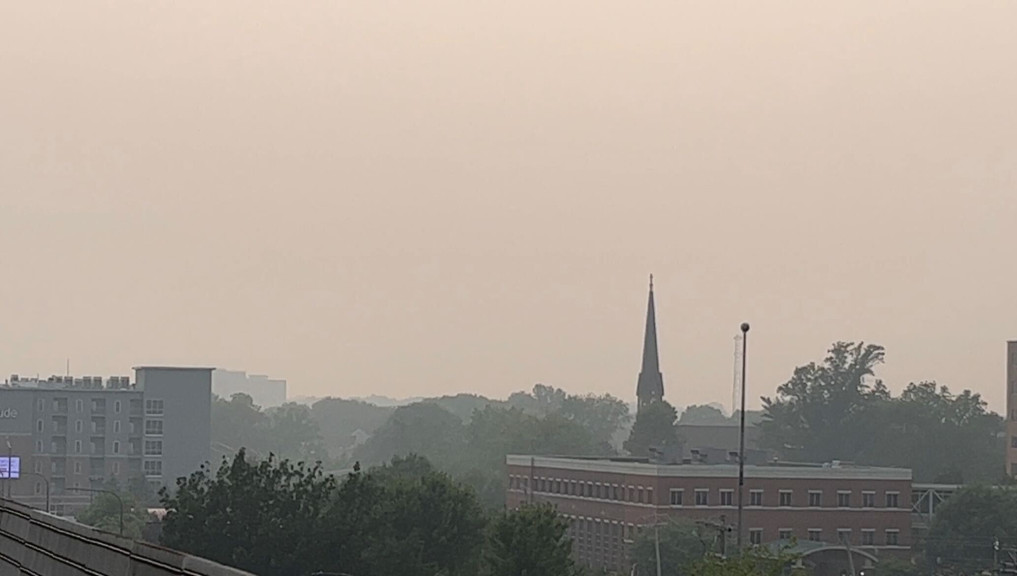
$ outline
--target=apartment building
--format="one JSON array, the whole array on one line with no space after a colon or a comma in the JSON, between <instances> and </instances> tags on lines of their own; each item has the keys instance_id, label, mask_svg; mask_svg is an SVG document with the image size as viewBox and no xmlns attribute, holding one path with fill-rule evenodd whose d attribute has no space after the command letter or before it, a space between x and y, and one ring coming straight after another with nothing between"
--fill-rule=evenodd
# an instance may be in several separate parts
<instances>
[{"instance_id":1,"label":"apartment building","mask_svg":"<svg viewBox=\"0 0 1017 576\"><path fill-rule=\"evenodd\" d=\"M135 367L135 378L116 376L108 378L55 376L45 379L11 376L0 389L0 456L20 459L20 477L2 480L4 493L13 499L40 508L44 507L48 490L51 512L69 514L88 503L92 494L87 489L101 488L111 478L124 485L133 478L144 478L156 488L173 484L177 477L190 474L210 458L211 412L211 368Z\"/></svg>"},{"instance_id":2,"label":"apartment building","mask_svg":"<svg viewBox=\"0 0 1017 576\"><path fill-rule=\"evenodd\" d=\"M735 528L737 510L738 466L731 464L654 464L645 460L564 458L511 455L507 457L508 482L507 505L513 509L530 502L549 502L571 522L569 532L577 561L590 567L629 572L628 550L640 528L677 517ZM882 555L907 553L911 542L911 473L908 469L857 467L832 463L825 465L747 465L745 469L743 541L753 546L794 540L809 544L812 552L852 547L860 565L874 562Z\"/></svg>"}]
</instances>

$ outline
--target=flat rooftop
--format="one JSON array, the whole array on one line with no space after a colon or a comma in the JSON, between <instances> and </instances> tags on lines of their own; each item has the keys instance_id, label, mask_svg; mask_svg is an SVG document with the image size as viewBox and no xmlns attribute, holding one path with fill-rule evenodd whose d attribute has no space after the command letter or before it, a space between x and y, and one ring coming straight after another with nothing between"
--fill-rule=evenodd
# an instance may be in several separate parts
<instances>
[{"instance_id":1,"label":"flat rooftop","mask_svg":"<svg viewBox=\"0 0 1017 576\"><path fill-rule=\"evenodd\" d=\"M505 462L510 466L546 468L578 471L664 477L738 477L738 464L726 463L709 464L703 463L666 464L650 462L647 458L550 456L508 455ZM745 477L764 478L841 479L875 479L911 481L912 471L906 468L859 466L838 462L822 463L803 463L776 462L763 465L744 465Z\"/></svg>"}]
</instances>

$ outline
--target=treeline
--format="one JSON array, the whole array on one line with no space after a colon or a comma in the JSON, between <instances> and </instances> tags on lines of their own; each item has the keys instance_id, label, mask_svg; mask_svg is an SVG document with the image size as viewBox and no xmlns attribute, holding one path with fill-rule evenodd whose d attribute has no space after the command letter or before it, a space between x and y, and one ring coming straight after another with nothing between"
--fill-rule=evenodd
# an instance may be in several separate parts
<instances>
[{"instance_id":1,"label":"treeline","mask_svg":"<svg viewBox=\"0 0 1017 576\"><path fill-rule=\"evenodd\" d=\"M163 491L163 503L168 512L163 523L162 544L263 576L290 576L322 572L364 575L449 576L554 576L579 574L571 559L571 543L566 536L566 525L551 508L532 508L486 516L471 490L431 467L425 459L412 456L366 472L358 469L342 478L326 474L320 467L271 458L251 459L242 451L215 471L205 468L178 482L175 492Z\"/></svg>"},{"instance_id":2,"label":"treeline","mask_svg":"<svg viewBox=\"0 0 1017 576\"><path fill-rule=\"evenodd\" d=\"M1003 462L1005 436L1002 417L988 410L980 395L967 390L957 394L933 382L910 383L899 396L893 396L882 381L875 377L875 369L885 360L885 350L882 346L862 343L838 342L832 346L822 363L811 363L796 369L790 380L780 386L775 397L764 399L761 443L784 459L811 462L846 461L861 464L912 468L915 481L940 483L999 482L1006 478Z\"/></svg>"}]
</instances>

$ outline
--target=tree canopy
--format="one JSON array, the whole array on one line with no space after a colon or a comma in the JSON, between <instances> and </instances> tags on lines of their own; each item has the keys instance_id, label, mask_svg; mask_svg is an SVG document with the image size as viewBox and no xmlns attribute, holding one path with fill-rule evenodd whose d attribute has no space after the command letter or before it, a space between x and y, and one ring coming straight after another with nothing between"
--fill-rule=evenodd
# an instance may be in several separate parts
<instances>
[{"instance_id":1,"label":"tree canopy","mask_svg":"<svg viewBox=\"0 0 1017 576\"><path fill-rule=\"evenodd\" d=\"M822 364L811 363L796 369L790 380L778 388L776 398L763 398L762 444L787 459L818 462L837 460L852 461L860 464L910 467L917 481L960 483L966 481L994 482L1003 476L1002 418L989 411L980 396L967 390L955 395L946 387L932 382L910 383L898 397L893 397L881 380L875 379L875 369L884 361L885 351L880 345L839 342L833 345Z\"/></svg>"},{"instance_id":2,"label":"tree canopy","mask_svg":"<svg viewBox=\"0 0 1017 576\"><path fill-rule=\"evenodd\" d=\"M937 510L927 538L927 552L937 565L968 573L993 570L993 545L998 540L1005 548L1012 548L1017 538L1017 491L1012 487L969 486L957 491Z\"/></svg>"},{"instance_id":3,"label":"tree canopy","mask_svg":"<svg viewBox=\"0 0 1017 576\"><path fill-rule=\"evenodd\" d=\"M637 415L629 437L624 444L625 449L633 456L646 457L650 455L650 448L661 449L677 446L679 442L677 431L675 427L677 416L675 408L665 401L657 401L643 408Z\"/></svg>"},{"instance_id":4,"label":"tree canopy","mask_svg":"<svg viewBox=\"0 0 1017 576\"><path fill-rule=\"evenodd\" d=\"M432 466L425 458L415 455L397 458L383 466L352 472L340 480L323 473L321 469L270 457L257 460L242 451L213 473L208 467L178 481L175 493L164 490L161 499L168 510L161 539L165 545L265 576L304 574L318 572L381 576L396 574L411 576L463 576L513 574L572 574L571 543L565 536L565 524L550 507L503 512L489 525L473 491Z\"/></svg>"},{"instance_id":5,"label":"tree canopy","mask_svg":"<svg viewBox=\"0 0 1017 576\"><path fill-rule=\"evenodd\" d=\"M550 505L525 506L518 510L505 512L495 519L489 531L489 542L485 555L488 576L569 576L579 573L571 557L572 543L567 534L568 525Z\"/></svg>"}]
</instances>

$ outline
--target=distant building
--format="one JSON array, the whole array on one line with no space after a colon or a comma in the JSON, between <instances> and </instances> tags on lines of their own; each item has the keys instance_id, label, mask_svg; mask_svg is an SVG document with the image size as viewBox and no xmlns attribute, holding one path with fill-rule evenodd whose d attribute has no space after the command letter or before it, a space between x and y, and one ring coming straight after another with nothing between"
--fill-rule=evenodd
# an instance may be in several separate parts
<instances>
[{"instance_id":1,"label":"distant building","mask_svg":"<svg viewBox=\"0 0 1017 576\"><path fill-rule=\"evenodd\" d=\"M44 508L47 485L50 492L51 512L68 514L88 503L92 495L74 488L94 489L102 487L109 479L124 485L133 478L144 478L156 488L173 484L176 478L195 472L210 456L211 416L211 368L136 367L134 382L128 377L84 377L54 376L44 380L12 376L0 386L0 437L10 445L0 444L0 456L20 458L20 479L0 480L14 499L35 507Z\"/></svg>"},{"instance_id":2,"label":"distant building","mask_svg":"<svg viewBox=\"0 0 1017 576\"><path fill-rule=\"evenodd\" d=\"M641 370L638 377L637 386L638 411L642 410L648 405L662 400L664 392L662 374L660 370L655 317L655 307L653 287L653 279L651 274L650 279L647 312Z\"/></svg>"},{"instance_id":3,"label":"distant building","mask_svg":"<svg viewBox=\"0 0 1017 576\"><path fill-rule=\"evenodd\" d=\"M251 396L255 404L265 408L282 406L287 400L286 381L282 379L272 379L265 375L249 375L245 372L216 369L212 375L212 392L223 399L229 400L233 394L242 393Z\"/></svg>"},{"instance_id":4,"label":"distant building","mask_svg":"<svg viewBox=\"0 0 1017 576\"><path fill-rule=\"evenodd\" d=\"M630 573L630 548L640 530L675 517L702 522L722 532L729 527L736 530L738 467L735 463L661 465L642 459L567 458L509 455L506 460L508 478L507 505L511 510L531 502L551 503L570 524L568 532L573 541L573 553L579 564ZM847 553L852 550L855 566L861 570L887 555L906 554L911 546L911 470L904 469L847 466L836 462L820 465L747 465L745 469L743 542L747 545L761 545L796 540L804 544L805 563L814 574L835 576L848 570Z\"/></svg>"},{"instance_id":5,"label":"distant building","mask_svg":"<svg viewBox=\"0 0 1017 576\"><path fill-rule=\"evenodd\" d=\"M1006 384L1007 388L1006 401L1007 414L1006 423L1006 435L1007 435L1005 459L1006 472L1012 477L1017 478L1017 341L1010 340L1007 344Z\"/></svg>"}]
</instances>

